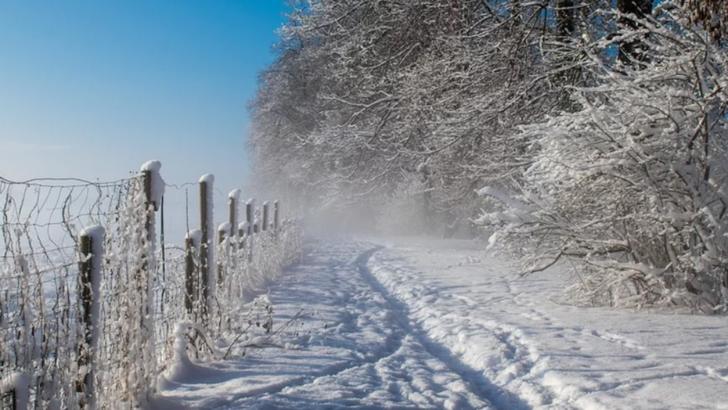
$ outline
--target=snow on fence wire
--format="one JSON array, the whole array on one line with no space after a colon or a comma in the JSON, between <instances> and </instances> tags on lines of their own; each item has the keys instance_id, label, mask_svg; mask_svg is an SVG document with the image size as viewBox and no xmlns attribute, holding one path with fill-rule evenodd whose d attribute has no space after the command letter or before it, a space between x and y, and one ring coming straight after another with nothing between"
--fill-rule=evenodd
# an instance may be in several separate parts
<instances>
[{"instance_id":1,"label":"snow on fence wire","mask_svg":"<svg viewBox=\"0 0 728 410\"><path fill-rule=\"evenodd\" d=\"M0 252L0 402L4 408L107 408L143 406L157 386L158 377L168 366L181 345L198 358L215 357L227 336L237 334L253 313L248 302L253 293L299 255L301 234L298 222L281 220L278 202L258 208L249 200L244 218L239 216L239 190L229 194L229 220L213 230L212 175L200 179L201 229L188 233L184 247L157 246L157 219L163 236L164 182L159 173L161 164L153 161L144 165L140 173L129 178L103 183L78 180L42 179L18 182L0 178L1 233ZM192 332L181 336L178 324L185 323Z\"/></svg>"}]
</instances>

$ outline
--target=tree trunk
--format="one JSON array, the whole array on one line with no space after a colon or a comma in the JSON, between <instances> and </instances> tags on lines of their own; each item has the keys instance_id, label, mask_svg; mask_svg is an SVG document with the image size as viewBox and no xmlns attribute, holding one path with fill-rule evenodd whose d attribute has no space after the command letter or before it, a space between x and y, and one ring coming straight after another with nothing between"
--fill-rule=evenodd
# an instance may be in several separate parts
<instances>
[{"instance_id":1,"label":"tree trunk","mask_svg":"<svg viewBox=\"0 0 728 410\"><path fill-rule=\"evenodd\" d=\"M728 3L724 0L681 0L680 4L688 10L691 19L694 23L699 24L709 33L715 41L720 41L728 30Z\"/></svg>"},{"instance_id":2,"label":"tree trunk","mask_svg":"<svg viewBox=\"0 0 728 410\"><path fill-rule=\"evenodd\" d=\"M568 37L572 36L576 29L575 14L575 0L557 0L557 28L559 36Z\"/></svg>"},{"instance_id":3,"label":"tree trunk","mask_svg":"<svg viewBox=\"0 0 728 410\"><path fill-rule=\"evenodd\" d=\"M522 16L520 16L522 9L521 0L512 0L511 13L514 18L518 20L522 20Z\"/></svg>"},{"instance_id":4,"label":"tree trunk","mask_svg":"<svg viewBox=\"0 0 728 410\"><path fill-rule=\"evenodd\" d=\"M617 0L617 6L619 11L623 16L619 18L618 22L621 30L627 28L632 30L637 29L641 26L639 20L652 13L652 0ZM627 39L620 42L619 47L619 60L628 65L632 65L636 61L647 61L647 52L645 43L638 39Z\"/></svg>"}]
</instances>

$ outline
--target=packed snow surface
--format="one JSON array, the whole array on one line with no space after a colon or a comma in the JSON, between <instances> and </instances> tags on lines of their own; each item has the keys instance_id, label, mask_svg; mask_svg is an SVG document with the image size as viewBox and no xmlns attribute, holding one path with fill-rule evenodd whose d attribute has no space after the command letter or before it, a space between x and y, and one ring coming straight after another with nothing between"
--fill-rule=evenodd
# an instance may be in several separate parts
<instances>
[{"instance_id":1,"label":"packed snow surface","mask_svg":"<svg viewBox=\"0 0 728 410\"><path fill-rule=\"evenodd\" d=\"M268 296L274 307L273 334L244 341L236 349L237 358L204 364L185 363L185 372L171 372L156 403L156 408L328 408L349 407L370 408L623 409L728 409L728 324L724 316L702 316L579 307L558 303L569 276L563 267L521 278L509 264L486 253L482 242L402 238L398 240L355 242L341 240L313 243L300 263L285 272L270 288Z\"/></svg>"}]
</instances>

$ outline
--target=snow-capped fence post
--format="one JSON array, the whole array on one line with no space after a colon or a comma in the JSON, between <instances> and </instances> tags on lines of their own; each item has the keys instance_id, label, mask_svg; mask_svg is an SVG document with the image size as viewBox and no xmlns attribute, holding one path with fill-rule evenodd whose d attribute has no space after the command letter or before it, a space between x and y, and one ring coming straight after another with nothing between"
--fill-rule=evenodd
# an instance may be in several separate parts
<instances>
[{"instance_id":1,"label":"snow-capped fence post","mask_svg":"<svg viewBox=\"0 0 728 410\"><path fill-rule=\"evenodd\" d=\"M262 231L266 231L268 227L269 217L269 203L270 202L266 201L263 203L262 210L262 224L261 229Z\"/></svg>"},{"instance_id":2,"label":"snow-capped fence post","mask_svg":"<svg viewBox=\"0 0 728 410\"><path fill-rule=\"evenodd\" d=\"M229 221L228 219L230 234L230 239L227 248L229 253L237 241L237 249L241 249L243 234L238 228L238 209L239 199L241 191L239 189L235 189L228 194L229 210ZM237 267L237 258L232 258L231 263L233 265L229 268L234 271Z\"/></svg>"},{"instance_id":3,"label":"snow-capped fence post","mask_svg":"<svg viewBox=\"0 0 728 410\"><path fill-rule=\"evenodd\" d=\"M250 198L246 203L246 221L248 224L248 229L247 233L249 237L253 232L253 228L254 206L254 199Z\"/></svg>"},{"instance_id":4,"label":"snow-capped fence post","mask_svg":"<svg viewBox=\"0 0 728 410\"><path fill-rule=\"evenodd\" d=\"M278 200L273 201L273 214L274 212L273 220L273 224L274 234L277 238L280 225L280 205Z\"/></svg>"},{"instance_id":5,"label":"snow-capped fence post","mask_svg":"<svg viewBox=\"0 0 728 410\"><path fill-rule=\"evenodd\" d=\"M212 303L214 299L215 285L215 275L216 265L214 255L214 244L212 235L213 231L213 190L214 176L211 174L206 174L200 178L199 182L200 192L200 214L201 232L202 232L200 244L200 273L202 297L201 310L203 318L203 323L206 323L207 315L211 313Z\"/></svg>"},{"instance_id":6,"label":"snow-capped fence post","mask_svg":"<svg viewBox=\"0 0 728 410\"><path fill-rule=\"evenodd\" d=\"M229 223L224 223L219 225L218 230L218 243L222 252L225 252L218 258L217 271L217 278L218 284L222 284L224 280L224 272L223 257L226 257L228 252L228 248L230 244L230 240L226 241L227 238L232 238L234 234L234 231Z\"/></svg>"},{"instance_id":7,"label":"snow-capped fence post","mask_svg":"<svg viewBox=\"0 0 728 410\"><path fill-rule=\"evenodd\" d=\"M248 236L249 225L247 222L243 222L238 225L238 232L239 240L238 245L239 243L238 249L242 249L246 247L246 243L249 241Z\"/></svg>"},{"instance_id":8,"label":"snow-capped fence post","mask_svg":"<svg viewBox=\"0 0 728 410\"><path fill-rule=\"evenodd\" d=\"M237 236L236 228L238 227L238 207L240 192L241 192L238 188L229 193L228 197L229 209L229 221L232 231L230 236Z\"/></svg>"},{"instance_id":9,"label":"snow-capped fence post","mask_svg":"<svg viewBox=\"0 0 728 410\"><path fill-rule=\"evenodd\" d=\"M144 337L151 340L153 333L153 321L151 317L153 294L153 286L155 267L153 267L156 248L155 235L155 213L159 210L164 193L165 185L160 173L161 162L153 160L143 164L140 169L143 181L145 214L144 225L146 247L142 255L142 267L137 278L137 288L140 293L139 297L145 301L141 317L141 326L144 333Z\"/></svg>"},{"instance_id":10,"label":"snow-capped fence post","mask_svg":"<svg viewBox=\"0 0 728 410\"><path fill-rule=\"evenodd\" d=\"M248 262L251 263L253 259L254 246L254 242L253 235L255 233L254 224L254 204L255 200L252 198L246 202L246 217L247 229L246 242L248 249Z\"/></svg>"},{"instance_id":11,"label":"snow-capped fence post","mask_svg":"<svg viewBox=\"0 0 728 410\"><path fill-rule=\"evenodd\" d=\"M160 205L164 190L164 182L159 172L162 164L158 161L149 161L142 165L141 169L145 199L146 212L145 221L146 240L150 247L150 254L154 255L154 224L155 212L159 210ZM148 262L145 257L143 268L148 271Z\"/></svg>"},{"instance_id":12,"label":"snow-capped fence post","mask_svg":"<svg viewBox=\"0 0 728 410\"><path fill-rule=\"evenodd\" d=\"M82 324L83 339L79 346L78 358L79 378L77 382L77 391L83 394L80 402L83 407L95 408L94 370L95 366L93 360L99 337L99 317L101 270L103 254L103 244L105 232L103 227L97 225L86 228L80 233L79 242L80 251L78 293L80 309L80 320Z\"/></svg>"},{"instance_id":13,"label":"snow-capped fence post","mask_svg":"<svg viewBox=\"0 0 728 410\"><path fill-rule=\"evenodd\" d=\"M185 295L184 302L186 311L191 319L193 318L195 310L195 303L198 299L199 294L199 290L197 278L197 267L195 261L195 252L199 246L195 242L195 232L189 232L185 238Z\"/></svg>"}]
</instances>

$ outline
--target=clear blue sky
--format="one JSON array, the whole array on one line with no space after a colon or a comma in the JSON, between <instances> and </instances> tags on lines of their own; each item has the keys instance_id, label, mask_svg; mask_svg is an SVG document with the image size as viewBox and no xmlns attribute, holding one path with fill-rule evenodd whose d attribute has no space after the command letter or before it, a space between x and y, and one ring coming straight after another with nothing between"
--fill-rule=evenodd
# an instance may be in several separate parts
<instances>
[{"instance_id":1,"label":"clear blue sky","mask_svg":"<svg viewBox=\"0 0 728 410\"><path fill-rule=\"evenodd\" d=\"M287 9L284 0L120 0L106 1L84 0L0 0L0 175L13 179L50 176L70 176L104 180L124 177L147 159L160 159L163 164L163 175L172 183L195 181L202 173L216 173L219 189L226 191L241 184L247 171L245 144L248 123L247 104L255 92L257 75L275 58L272 49Z\"/></svg>"}]
</instances>

